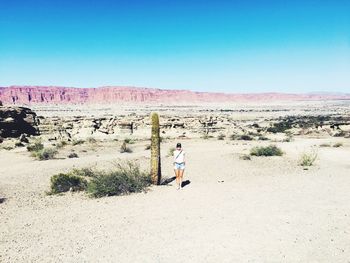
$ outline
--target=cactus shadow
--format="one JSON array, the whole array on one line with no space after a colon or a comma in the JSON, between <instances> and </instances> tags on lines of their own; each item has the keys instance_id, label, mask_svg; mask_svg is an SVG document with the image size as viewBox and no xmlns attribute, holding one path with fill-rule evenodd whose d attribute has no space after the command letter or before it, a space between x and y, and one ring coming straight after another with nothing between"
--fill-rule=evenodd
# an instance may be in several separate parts
<instances>
[{"instance_id":1,"label":"cactus shadow","mask_svg":"<svg viewBox=\"0 0 350 263\"><path fill-rule=\"evenodd\" d=\"M167 178L163 181L162 180L161 185L167 185L176 179L176 178L174 175L173 177Z\"/></svg>"}]
</instances>

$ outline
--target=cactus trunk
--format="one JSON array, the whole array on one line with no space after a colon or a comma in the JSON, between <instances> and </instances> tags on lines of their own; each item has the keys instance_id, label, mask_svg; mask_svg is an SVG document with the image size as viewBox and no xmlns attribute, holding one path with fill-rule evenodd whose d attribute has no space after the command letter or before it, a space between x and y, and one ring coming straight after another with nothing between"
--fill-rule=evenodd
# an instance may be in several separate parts
<instances>
[{"instance_id":1,"label":"cactus trunk","mask_svg":"<svg viewBox=\"0 0 350 263\"><path fill-rule=\"evenodd\" d=\"M152 183L155 184L159 185L161 180L161 168L160 147L160 134L159 121L159 117L157 113L152 113L151 118L152 127L151 140L151 175Z\"/></svg>"}]
</instances>

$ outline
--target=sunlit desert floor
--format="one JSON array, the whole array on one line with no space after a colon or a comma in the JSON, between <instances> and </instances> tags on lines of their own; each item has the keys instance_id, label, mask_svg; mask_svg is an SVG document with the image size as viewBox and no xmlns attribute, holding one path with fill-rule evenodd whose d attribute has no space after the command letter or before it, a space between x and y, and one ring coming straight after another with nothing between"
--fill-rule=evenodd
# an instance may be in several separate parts
<instances>
[{"instance_id":1,"label":"sunlit desert floor","mask_svg":"<svg viewBox=\"0 0 350 263\"><path fill-rule=\"evenodd\" d=\"M266 145L271 143L255 141L250 142L212 139L187 139L181 141L187 154L187 164L184 178L188 183L182 190L177 190L174 181L167 185L153 186L145 193L94 199L83 193L68 193L61 195L47 195L51 175L68 171L74 167L111 167L114 161L121 162L127 159L137 160L143 169L148 169L150 152L144 149L148 141L138 141L132 145L133 153L119 153L119 142L99 142L95 145L84 144L75 146L80 158L40 161L34 160L24 147L8 151L0 149L0 194L3 199L0 205L0 262L347 262L350 258L350 146L349 139L335 138L316 139L297 137L294 141L275 143L286 153L281 157L254 157L250 160L241 160L240 155L247 154L254 145ZM161 144L163 178L173 178L172 159L167 152L178 141L166 140ZM314 165L306 171L298 163L301 153L317 150L318 156ZM342 147L320 147L320 144L342 142ZM64 155L70 149L63 149L60 155Z\"/></svg>"}]
</instances>

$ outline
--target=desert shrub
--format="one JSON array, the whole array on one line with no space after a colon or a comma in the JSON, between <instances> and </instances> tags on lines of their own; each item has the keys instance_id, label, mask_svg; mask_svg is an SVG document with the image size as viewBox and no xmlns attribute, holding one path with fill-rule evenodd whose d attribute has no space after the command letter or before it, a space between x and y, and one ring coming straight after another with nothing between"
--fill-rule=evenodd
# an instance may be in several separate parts
<instances>
[{"instance_id":1,"label":"desert shrub","mask_svg":"<svg viewBox=\"0 0 350 263\"><path fill-rule=\"evenodd\" d=\"M76 139L72 141L72 145L74 146L78 145L86 143L85 142L85 141L80 139L78 140L76 140Z\"/></svg>"},{"instance_id":2,"label":"desert shrub","mask_svg":"<svg viewBox=\"0 0 350 263\"><path fill-rule=\"evenodd\" d=\"M87 140L87 142L92 144L97 143L97 140L96 139L92 137L88 137Z\"/></svg>"},{"instance_id":3,"label":"desert shrub","mask_svg":"<svg viewBox=\"0 0 350 263\"><path fill-rule=\"evenodd\" d=\"M135 141L129 138L125 138L124 141L126 144L134 144L135 142Z\"/></svg>"},{"instance_id":4,"label":"desert shrub","mask_svg":"<svg viewBox=\"0 0 350 263\"><path fill-rule=\"evenodd\" d=\"M281 156L283 155L283 151L281 149L274 145L268 145L270 146L262 147L255 147L251 149L250 154L250 155L255 156Z\"/></svg>"},{"instance_id":5,"label":"desert shrub","mask_svg":"<svg viewBox=\"0 0 350 263\"><path fill-rule=\"evenodd\" d=\"M240 140L249 141L253 140L253 137L249 135L245 134L241 135L234 134L230 136L230 139L233 140Z\"/></svg>"},{"instance_id":6,"label":"desert shrub","mask_svg":"<svg viewBox=\"0 0 350 263\"><path fill-rule=\"evenodd\" d=\"M34 143L30 144L27 146L27 150L30 152L38 152L44 149L44 145L40 142L42 141L35 141Z\"/></svg>"},{"instance_id":7,"label":"desert shrub","mask_svg":"<svg viewBox=\"0 0 350 263\"><path fill-rule=\"evenodd\" d=\"M292 128L292 125L291 121L282 121L280 122L274 123L273 126L268 128L267 130L268 132L277 133L282 133L286 131L287 130Z\"/></svg>"},{"instance_id":8,"label":"desert shrub","mask_svg":"<svg viewBox=\"0 0 350 263\"><path fill-rule=\"evenodd\" d=\"M336 148L343 146L343 143L339 142L337 143L336 143L332 146Z\"/></svg>"},{"instance_id":9,"label":"desert shrub","mask_svg":"<svg viewBox=\"0 0 350 263\"><path fill-rule=\"evenodd\" d=\"M347 135L345 131L339 130L341 131L338 131L332 136L337 137L345 137Z\"/></svg>"},{"instance_id":10,"label":"desert shrub","mask_svg":"<svg viewBox=\"0 0 350 263\"><path fill-rule=\"evenodd\" d=\"M251 160L251 159L250 155L246 154L244 154L240 156L240 159L243 160Z\"/></svg>"},{"instance_id":11,"label":"desert shrub","mask_svg":"<svg viewBox=\"0 0 350 263\"><path fill-rule=\"evenodd\" d=\"M214 136L206 134L204 134L201 138L206 140L209 139L213 138Z\"/></svg>"},{"instance_id":12,"label":"desert shrub","mask_svg":"<svg viewBox=\"0 0 350 263\"><path fill-rule=\"evenodd\" d=\"M46 160L53 159L58 152L55 148L43 148L42 150L36 151L32 151L32 156L39 160Z\"/></svg>"},{"instance_id":13,"label":"desert shrub","mask_svg":"<svg viewBox=\"0 0 350 263\"><path fill-rule=\"evenodd\" d=\"M268 138L262 135L259 135L258 138L258 140L263 141L270 140Z\"/></svg>"},{"instance_id":14,"label":"desert shrub","mask_svg":"<svg viewBox=\"0 0 350 263\"><path fill-rule=\"evenodd\" d=\"M299 164L302 166L307 167L312 166L315 161L317 158L317 152L313 152L311 153L303 153L301 157L300 156Z\"/></svg>"},{"instance_id":15,"label":"desert shrub","mask_svg":"<svg viewBox=\"0 0 350 263\"><path fill-rule=\"evenodd\" d=\"M12 146L3 146L2 149L10 151L11 150L15 148Z\"/></svg>"},{"instance_id":16,"label":"desert shrub","mask_svg":"<svg viewBox=\"0 0 350 263\"><path fill-rule=\"evenodd\" d=\"M69 154L68 157L69 158L78 158L79 157L77 153L73 152Z\"/></svg>"},{"instance_id":17,"label":"desert shrub","mask_svg":"<svg viewBox=\"0 0 350 263\"><path fill-rule=\"evenodd\" d=\"M129 147L127 145L124 141L120 148L120 153L131 153L132 151L133 150Z\"/></svg>"},{"instance_id":18,"label":"desert shrub","mask_svg":"<svg viewBox=\"0 0 350 263\"><path fill-rule=\"evenodd\" d=\"M78 176L85 177L92 177L96 176L96 175L98 172L90 168L74 168L71 172L71 174Z\"/></svg>"},{"instance_id":19,"label":"desert shrub","mask_svg":"<svg viewBox=\"0 0 350 263\"><path fill-rule=\"evenodd\" d=\"M331 147L331 144L329 143L324 143L320 144L320 147Z\"/></svg>"},{"instance_id":20,"label":"desert shrub","mask_svg":"<svg viewBox=\"0 0 350 263\"><path fill-rule=\"evenodd\" d=\"M150 150L151 149L151 145L149 144L148 143L145 147L145 150Z\"/></svg>"},{"instance_id":21,"label":"desert shrub","mask_svg":"<svg viewBox=\"0 0 350 263\"><path fill-rule=\"evenodd\" d=\"M170 149L169 147L168 154L169 158L171 156L173 156L175 149L176 151L175 147L171 147Z\"/></svg>"},{"instance_id":22,"label":"desert shrub","mask_svg":"<svg viewBox=\"0 0 350 263\"><path fill-rule=\"evenodd\" d=\"M56 144L56 147L59 149L64 147L68 144L67 141L64 141L62 140Z\"/></svg>"},{"instance_id":23,"label":"desert shrub","mask_svg":"<svg viewBox=\"0 0 350 263\"><path fill-rule=\"evenodd\" d=\"M87 180L79 176L69 173L65 174L63 173L59 173L59 174L52 176L50 182L51 180L51 189L50 193L52 194L56 194L69 191L78 191L85 190L87 186Z\"/></svg>"},{"instance_id":24,"label":"desert shrub","mask_svg":"<svg viewBox=\"0 0 350 263\"><path fill-rule=\"evenodd\" d=\"M107 172L101 172L97 174L90 180L87 187L87 191L90 195L94 197L98 197L118 195L122 195L130 193L139 192L143 191L151 184L150 176L140 170L139 166L131 162L126 163L128 164L121 165L117 165L117 169Z\"/></svg>"},{"instance_id":25,"label":"desert shrub","mask_svg":"<svg viewBox=\"0 0 350 263\"><path fill-rule=\"evenodd\" d=\"M15 147L24 147L24 144L21 142L19 141L15 143Z\"/></svg>"},{"instance_id":26,"label":"desert shrub","mask_svg":"<svg viewBox=\"0 0 350 263\"><path fill-rule=\"evenodd\" d=\"M220 140L224 140L226 136L223 134L219 134L221 135L218 135L217 139Z\"/></svg>"}]
</instances>

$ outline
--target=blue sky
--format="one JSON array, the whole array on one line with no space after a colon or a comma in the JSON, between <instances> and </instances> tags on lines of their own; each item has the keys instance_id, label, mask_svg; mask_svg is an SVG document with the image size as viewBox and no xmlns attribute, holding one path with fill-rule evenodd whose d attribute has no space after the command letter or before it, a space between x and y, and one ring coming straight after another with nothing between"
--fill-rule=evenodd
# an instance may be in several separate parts
<instances>
[{"instance_id":1,"label":"blue sky","mask_svg":"<svg viewBox=\"0 0 350 263\"><path fill-rule=\"evenodd\" d=\"M95 87L107 85L125 85L171 89L189 89L199 91L242 92L302 92L325 91L350 92L350 1L298 1L222 1L169 1L163 0L145 1L73 0L69 1L31 0L0 0L0 86L17 85L52 85L82 87Z\"/></svg>"}]
</instances>

